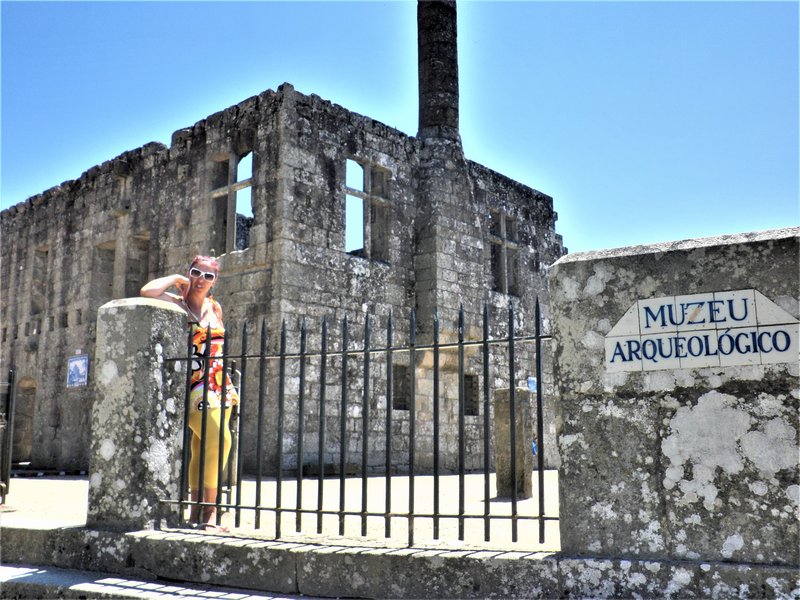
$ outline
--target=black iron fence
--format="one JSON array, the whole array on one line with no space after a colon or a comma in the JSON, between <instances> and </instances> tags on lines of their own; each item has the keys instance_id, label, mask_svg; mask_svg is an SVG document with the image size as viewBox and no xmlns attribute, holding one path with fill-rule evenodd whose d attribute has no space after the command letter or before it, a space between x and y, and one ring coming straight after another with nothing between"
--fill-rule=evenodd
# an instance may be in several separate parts
<instances>
[{"instance_id":1,"label":"black iron fence","mask_svg":"<svg viewBox=\"0 0 800 600\"><path fill-rule=\"evenodd\" d=\"M7 381L0 381L0 406L4 407L0 417L0 504L4 504L10 489L13 441L16 387L15 382L15 371L12 367L8 372Z\"/></svg>"},{"instance_id":2,"label":"black iron fence","mask_svg":"<svg viewBox=\"0 0 800 600\"><path fill-rule=\"evenodd\" d=\"M512 543L519 541L519 523L538 523L538 543L545 543L545 525L559 518L546 512L542 380L542 342L550 338L541 333L541 316L537 299L532 334L526 335L516 332L514 307L509 305L505 335L490 336L489 307L483 306L482 335L465 340L464 309L459 312L455 341L441 342L439 316L433 317L432 343L418 344L416 316L411 312L405 344L394 344L395 331L391 313L386 321L385 344L373 344L372 317L365 317L360 347L351 346L350 323L344 318L335 345L330 338L328 322L323 318L318 336L319 348L308 350L309 333L304 320L298 332L297 350L290 351L286 322L280 328L277 352L267 352L267 325L261 324L259 352L251 353L247 324L241 330L241 353L230 354L230 331L226 338L222 356L212 357L208 343L201 358L193 353L193 339L189 334L187 356L169 360L187 361L183 468L179 498L167 501L185 508L215 507L219 526L223 509L232 512L235 527L243 527L243 515L250 515L249 524L255 528L273 527L276 540L281 538L287 526L301 532L305 515L313 516L317 533L323 533L323 519L335 522L338 535L346 536L346 523L358 523L360 535L368 536L368 522L381 521L387 539L398 521L406 523L408 545L415 544L415 532L423 521L435 540L441 539L441 522L457 523L458 539L464 541L466 522L481 522L487 543L500 522L508 526ZM233 383L239 390L240 403L234 407L220 406L222 423L229 414L234 441L228 462L223 464L223 435L217 434L220 492L214 502L188 497L189 431L189 394L192 360L201 360L204 367L204 394L208 393L211 360L223 360L223 373L235 373ZM523 440L527 453L535 447L535 496L526 502L520 487L518 430L522 400L516 388L521 376L534 386L535 440ZM444 353L457 356L454 368L458 378L455 469L443 469L440 441L444 432L442 422L441 360ZM499 381L508 387L509 448L492 448L493 428L491 402ZM492 486L494 478L491 451L509 453L510 497L503 499L501 510L493 510ZM406 384L412 395L402 413L395 410L393 363L401 359L408 367ZM467 468L468 453L465 420L480 420L481 469ZM432 379L431 411L423 416L417 413L417 381L419 369ZM479 407L468 416L466 364L480 372ZM200 490L206 461L207 411L203 410L200 437ZM244 448L255 447L255 461L247 482L243 479ZM416 454L425 441L420 432L423 427L432 437L424 466ZM316 448L306 448L305 431L313 424L316 434ZM448 487L448 503L442 507L442 486L457 480L457 495ZM349 442L360 421L360 449L354 450ZM377 394L385 401L385 415L374 415ZM334 442L327 437L339 435L336 460L327 460ZM383 465L369 460L382 441ZM383 421L379 441L372 434L378 419ZM318 396L309 410L310 384ZM331 427L329 415L338 412L338 427ZM265 454L275 457L269 470L264 463ZM222 398L229 381L221 377ZM255 428L239 426L255 418ZM265 448L265 438L271 438L274 449ZM268 408L276 417L266 424ZM423 353L429 360L419 368ZM405 451L400 461L397 446Z\"/></svg>"}]
</instances>

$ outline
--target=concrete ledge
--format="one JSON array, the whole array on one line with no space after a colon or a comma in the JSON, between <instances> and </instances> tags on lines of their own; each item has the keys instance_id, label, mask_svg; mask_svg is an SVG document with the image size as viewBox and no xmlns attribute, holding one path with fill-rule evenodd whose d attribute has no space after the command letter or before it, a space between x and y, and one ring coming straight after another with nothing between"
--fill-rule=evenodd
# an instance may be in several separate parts
<instances>
[{"instance_id":1,"label":"concrete ledge","mask_svg":"<svg viewBox=\"0 0 800 600\"><path fill-rule=\"evenodd\" d=\"M116 578L166 579L276 593L309 595L318 597L393 598L446 598L659 597L732 597L784 598L800 596L800 570L795 566L750 565L741 563L575 558L543 553L343 546L271 541L239 536L219 536L181 531L108 532L81 528L44 530L2 528L3 563L33 565L114 574ZM3 586L4 596L29 597L23 588ZM60 597L74 597L69 590L59 588Z\"/></svg>"}]
</instances>

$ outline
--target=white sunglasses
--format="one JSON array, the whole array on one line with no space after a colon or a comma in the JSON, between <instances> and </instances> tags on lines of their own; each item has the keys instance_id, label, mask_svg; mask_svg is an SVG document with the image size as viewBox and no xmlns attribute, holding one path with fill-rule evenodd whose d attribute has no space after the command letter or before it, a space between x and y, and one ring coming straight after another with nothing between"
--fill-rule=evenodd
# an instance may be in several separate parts
<instances>
[{"instance_id":1,"label":"white sunglasses","mask_svg":"<svg viewBox=\"0 0 800 600\"><path fill-rule=\"evenodd\" d=\"M193 267L189 269L189 276L193 278L198 278L203 277L207 281L212 282L216 280L217 274L213 272L207 272Z\"/></svg>"}]
</instances>

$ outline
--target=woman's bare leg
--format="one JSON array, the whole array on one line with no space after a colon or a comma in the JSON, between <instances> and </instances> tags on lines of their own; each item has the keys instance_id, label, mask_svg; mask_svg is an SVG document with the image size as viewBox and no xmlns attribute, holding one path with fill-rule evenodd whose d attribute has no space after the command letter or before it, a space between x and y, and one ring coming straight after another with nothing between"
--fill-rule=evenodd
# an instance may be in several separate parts
<instances>
[{"instance_id":1,"label":"woman's bare leg","mask_svg":"<svg viewBox=\"0 0 800 600\"><path fill-rule=\"evenodd\" d=\"M201 526L203 529L216 530L227 532L228 530L226 527L216 524L216 506L213 505L217 500L218 488L204 488L204 501L205 503L213 504L210 506L203 506L203 518Z\"/></svg>"},{"instance_id":2,"label":"woman's bare leg","mask_svg":"<svg viewBox=\"0 0 800 600\"><path fill-rule=\"evenodd\" d=\"M198 490L190 490L190 498L191 502L189 522L193 524L195 523L199 523L200 507L197 503L199 498Z\"/></svg>"}]
</instances>

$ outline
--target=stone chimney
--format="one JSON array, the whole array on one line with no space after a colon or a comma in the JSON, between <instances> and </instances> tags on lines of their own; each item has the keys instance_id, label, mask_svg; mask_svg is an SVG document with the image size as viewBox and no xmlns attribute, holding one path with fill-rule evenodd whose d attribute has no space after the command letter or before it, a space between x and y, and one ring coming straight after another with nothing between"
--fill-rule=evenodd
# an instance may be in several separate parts
<instances>
[{"instance_id":1,"label":"stone chimney","mask_svg":"<svg viewBox=\"0 0 800 600\"><path fill-rule=\"evenodd\" d=\"M434 138L456 141L460 143L459 126L459 99L457 45L457 16L455 0L418 0L418 66L419 88L419 126L418 137L425 139Z\"/></svg>"},{"instance_id":2,"label":"stone chimney","mask_svg":"<svg viewBox=\"0 0 800 600\"><path fill-rule=\"evenodd\" d=\"M473 187L468 164L464 157L459 130L459 104L457 49L457 13L455 0L418 0L419 127L418 138L422 143L416 181L417 217L415 221L415 285L418 343L432 343L434 315L437 310L440 318L440 342L454 342L457 338L458 310L463 303L468 326L480 319L484 290L479 284L472 288L454 282L453 273L484 273L483 241L480 227L474 218Z\"/></svg>"}]
</instances>

